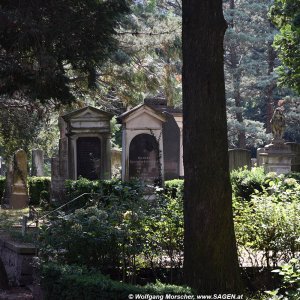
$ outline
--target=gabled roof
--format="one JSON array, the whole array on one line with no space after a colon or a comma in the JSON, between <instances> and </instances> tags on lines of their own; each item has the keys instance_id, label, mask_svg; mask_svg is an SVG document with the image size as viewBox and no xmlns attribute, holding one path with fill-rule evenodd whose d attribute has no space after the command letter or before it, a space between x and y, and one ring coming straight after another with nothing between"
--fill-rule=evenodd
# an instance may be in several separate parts
<instances>
[{"instance_id":1,"label":"gabled roof","mask_svg":"<svg viewBox=\"0 0 300 300\"><path fill-rule=\"evenodd\" d=\"M165 115L160 111L148 105L144 104L141 104L139 105L128 111L127 111L119 116L117 118L118 121L122 123L123 120L127 118L131 115L139 110L144 109L148 110L148 111L152 112L153 115L157 115L157 119L158 118L162 120L165 120Z\"/></svg>"},{"instance_id":2,"label":"gabled roof","mask_svg":"<svg viewBox=\"0 0 300 300\"><path fill-rule=\"evenodd\" d=\"M90 110L90 111L100 115L104 115L108 118L111 118L115 115L113 114L100 109L91 106L87 106L80 109L75 110L69 113L65 114L60 117L62 117L64 121L68 121L77 115L79 115L86 111Z\"/></svg>"}]
</instances>

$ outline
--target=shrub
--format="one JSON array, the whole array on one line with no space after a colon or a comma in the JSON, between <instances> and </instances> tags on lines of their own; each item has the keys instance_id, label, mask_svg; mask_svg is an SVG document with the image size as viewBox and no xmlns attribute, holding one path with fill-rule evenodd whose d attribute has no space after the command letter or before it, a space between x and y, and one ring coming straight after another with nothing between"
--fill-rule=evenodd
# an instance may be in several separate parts
<instances>
[{"instance_id":1,"label":"shrub","mask_svg":"<svg viewBox=\"0 0 300 300\"><path fill-rule=\"evenodd\" d=\"M281 266L280 269L279 269L272 271L280 274L283 278L281 287L273 291L267 291L266 293L273 297L270 299L283 299L296 300L300 299L300 264L299 260L293 258L290 262Z\"/></svg>"},{"instance_id":2,"label":"shrub","mask_svg":"<svg viewBox=\"0 0 300 300\"><path fill-rule=\"evenodd\" d=\"M270 266L272 263L275 267L279 261L289 261L300 249L300 241L298 237L300 236L300 186L295 179L286 177L282 175L278 176L273 173L268 173L265 179L265 183L268 187L264 187L262 192L256 191L251 195L250 199L247 203L241 198L234 198L233 204L234 210L235 231L239 248L244 250L244 254L252 250L256 253L263 252L263 256L260 260Z\"/></svg>"},{"instance_id":3,"label":"shrub","mask_svg":"<svg viewBox=\"0 0 300 300\"><path fill-rule=\"evenodd\" d=\"M86 195L82 197L72 205L74 209L83 207L92 199L96 200L96 202L101 202L107 204L114 202L127 203L129 199L129 201L137 201L142 196L144 187L140 182L136 181L124 182L118 179L108 180L99 180L91 181L85 178L81 178L77 180L70 180L66 181L66 191L69 201L85 193L92 194L90 195Z\"/></svg>"},{"instance_id":4,"label":"shrub","mask_svg":"<svg viewBox=\"0 0 300 300\"><path fill-rule=\"evenodd\" d=\"M250 200L252 195L257 191L262 192L264 188L267 184L265 182L266 176L262 167L254 168L250 170L246 169L233 170L231 173L231 181L233 193L233 196L248 201Z\"/></svg>"},{"instance_id":5,"label":"shrub","mask_svg":"<svg viewBox=\"0 0 300 300\"><path fill-rule=\"evenodd\" d=\"M83 299L90 300L96 299L117 300L128 299L128 295L133 294L177 294L193 294L190 288L171 285L165 285L161 283L151 284L144 286L136 286L111 280L111 279L98 272L86 270L77 266L67 266L52 264L47 264L42 267L41 273L42 277L41 284L45 295L45 299L68 299L79 300Z\"/></svg>"},{"instance_id":6,"label":"shrub","mask_svg":"<svg viewBox=\"0 0 300 300\"><path fill-rule=\"evenodd\" d=\"M94 206L83 209L78 209L73 213L66 215L62 213L51 222L42 226L40 234L40 256L46 260L54 260L61 263L85 265L91 267L95 267L107 272L111 269L115 269L119 267L120 263L120 254L121 250L119 245L122 235L121 229L117 225L121 222L117 219L121 218L118 211L113 211L107 212Z\"/></svg>"},{"instance_id":7,"label":"shrub","mask_svg":"<svg viewBox=\"0 0 300 300\"><path fill-rule=\"evenodd\" d=\"M170 180L165 182L165 187L164 191L166 195L168 195L173 198L180 197L182 197L184 188L184 180L182 179L173 179L175 180Z\"/></svg>"},{"instance_id":8,"label":"shrub","mask_svg":"<svg viewBox=\"0 0 300 300\"><path fill-rule=\"evenodd\" d=\"M29 191L30 203L32 205L39 205L42 199L43 200L49 202L50 198L50 194L51 178L49 177L28 177L28 187Z\"/></svg>"},{"instance_id":9,"label":"shrub","mask_svg":"<svg viewBox=\"0 0 300 300\"><path fill-rule=\"evenodd\" d=\"M0 176L0 201L2 200L4 193L6 180L4 176Z\"/></svg>"}]
</instances>

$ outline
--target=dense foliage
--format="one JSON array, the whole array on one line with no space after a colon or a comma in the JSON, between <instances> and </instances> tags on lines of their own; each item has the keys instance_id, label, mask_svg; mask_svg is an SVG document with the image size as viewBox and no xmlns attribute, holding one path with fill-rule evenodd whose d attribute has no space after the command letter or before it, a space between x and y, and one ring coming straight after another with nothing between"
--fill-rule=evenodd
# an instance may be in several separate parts
<instances>
[{"instance_id":1,"label":"dense foliage","mask_svg":"<svg viewBox=\"0 0 300 300\"><path fill-rule=\"evenodd\" d=\"M159 282L155 284L148 284L145 286L132 285L112 280L98 272L86 270L77 266L71 266L51 264L48 264L43 266L41 273L42 277L41 285L42 285L45 295L45 299L72 299L76 300L87 299L96 299L117 300L128 299L130 294L139 294L144 295L148 294L153 295L163 295L167 294L184 295L191 295L192 293L191 289L185 287L163 284Z\"/></svg>"},{"instance_id":2,"label":"dense foliage","mask_svg":"<svg viewBox=\"0 0 300 300\"><path fill-rule=\"evenodd\" d=\"M294 258L289 261L289 263L283 265L278 269L274 270L273 272L277 273L283 277L283 283L280 287L273 291L267 291L266 293L273 297L270 299L281 299L298 300L300 297L300 261Z\"/></svg>"},{"instance_id":3,"label":"dense foliage","mask_svg":"<svg viewBox=\"0 0 300 300\"><path fill-rule=\"evenodd\" d=\"M52 260L62 263L85 265L89 267L95 267L105 273L114 274L118 273L119 278L129 282L135 282L137 274L141 268L150 268L155 273L157 268L170 267L172 281L172 271L182 267L183 241L183 180L175 180L166 182L164 189L158 188L155 200L150 200L147 195L143 194L144 187L137 182L124 183L118 180L106 181L89 181L84 178L77 181L69 181L67 185L70 197L75 197L83 193L90 193L84 201L80 201L64 213L58 215L43 226L40 238L40 254L45 261ZM233 171L231 175L233 188L235 229L240 257L240 263L245 266L274 266L283 261L287 262L298 253L299 249L300 224L299 220L300 210L300 177L298 173L276 176L272 173L265 174L262 168L255 168L251 171L245 169Z\"/></svg>"},{"instance_id":4,"label":"dense foliage","mask_svg":"<svg viewBox=\"0 0 300 300\"><path fill-rule=\"evenodd\" d=\"M43 225L40 237L40 254L45 261L54 260L62 263L79 264L97 268L107 273L122 271L120 275L123 279L131 282L135 281L137 269L147 267L153 270L159 267L169 266L173 269L182 267L183 235L182 195L180 190L175 191L175 198L165 194L159 189L156 201L148 199L147 194L143 194L143 186L135 182L127 183L116 180L108 181L96 181L92 182L85 179L81 179L77 181L68 181L69 194L75 197L83 193L90 193L87 198L73 206L72 213L61 213Z\"/></svg>"},{"instance_id":5,"label":"dense foliage","mask_svg":"<svg viewBox=\"0 0 300 300\"><path fill-rule=\"evenodd\" d=\"M300 80L299 76L300 68L300 61L299 57L300 49L299 41L300 35L300 3L296 0L275 0L273 5L270 11L270 15L274 24L277 26L281 33L275 37L274 44L275 48L277 51L282 64L277 70L280 77L280 83L290 87L299 93L300 93Z\"/></svg>"},{"instance_id":6,"label":"dense foliage","mask_svg":"<svg viewBox=\"0 0 300 300\"><path fill-rule=\"evenodd\" d=\"M0 68L1 84L0 95L10 100L27 99L46 101L52 99L57 99L61 102L69 102L74 99L71 88L82 82L82 78L87 81L87 85L94 86L96 78L96 67L101 64L108 58L112 51L116 50L117 42L114 35L123 15L129 11L125 0L94 1L38 1L1 1L1 32L0 39L1 53Z\"/></svg>"}]
</instances>

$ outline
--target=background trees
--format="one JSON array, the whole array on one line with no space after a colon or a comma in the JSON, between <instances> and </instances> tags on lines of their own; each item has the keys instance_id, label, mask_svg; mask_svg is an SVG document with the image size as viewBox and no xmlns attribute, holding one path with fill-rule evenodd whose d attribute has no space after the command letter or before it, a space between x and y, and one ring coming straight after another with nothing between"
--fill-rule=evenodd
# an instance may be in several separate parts
<instances>
[{"instance_id":1,"label":"background trees","mask_svg":"<svg viewBox=\"0 0 300 300\"><path fill-rule=\"evenodd\" d=\"M281 32L276 37L274 43L275 48L277 51L282 64L277 70L279 76L279 83L288 86L296 91L300 94L300 58L299 60L300 46L299 42L300 36L300 3L296 0L275 0L273 6L271 7L270 14L272 21Z\"/></svg>"}]
</instances>

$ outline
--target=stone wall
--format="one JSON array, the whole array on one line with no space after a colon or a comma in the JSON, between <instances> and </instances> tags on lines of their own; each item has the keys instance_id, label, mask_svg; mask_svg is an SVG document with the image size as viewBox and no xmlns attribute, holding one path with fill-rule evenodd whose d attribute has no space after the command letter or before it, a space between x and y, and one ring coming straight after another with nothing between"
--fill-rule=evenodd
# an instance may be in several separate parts
<instances>
[{"instance_id":1,"label":"stone wall","mask_svg":"<svg viewBox=\"0 0 300 300\"><path fill-rule=\"evenodd\" d=\"M15 242L9 241L2 237L0 237L0 255L6 270L8 277L9 282L11 286L24 286L32 283L33 280L32 275L33 269L32 264L36 251L34 245L28 244L19 244Z\"/></svg>"}]
</instances>

